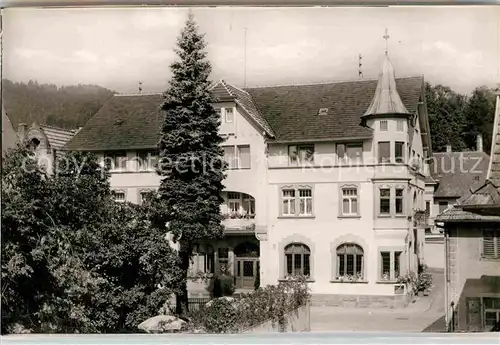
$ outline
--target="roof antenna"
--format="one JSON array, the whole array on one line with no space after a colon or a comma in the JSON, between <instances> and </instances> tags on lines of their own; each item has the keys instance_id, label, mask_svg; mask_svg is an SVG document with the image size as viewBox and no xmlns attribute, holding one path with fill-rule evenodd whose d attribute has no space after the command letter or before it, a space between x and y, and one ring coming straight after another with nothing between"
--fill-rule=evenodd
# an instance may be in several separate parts
<instances>
[{"instance_id":1,"label":"roof antenna","mask_svg":"<svg viewBox=\"0 0 500 345\"><path fill-rule=\"evenodd\" d=\"M385 40L385 54L388 55L388 39L391 37L388 35L388 31L386 27L385 31L385 35L383 37Z\"/></svg>"},{"instance_id":2,"label":"roof antenna","mask_svg":"<svg viewBox=\"0 0 500 345\"><path fill-rule=\"evenodd\" d=\"M358 59L358 77L361 79L363 79L362 64L362 56L363 55L359 54Z\"/></svg>"},{"instance_id":3,"label":"roof antenna","mask_svg":"<svg viewBox=\"0 0 500 345\"><path fill-rule=\"evenodd\" d=\"M142 81L139 81L138 84L138 92L140 95L143 89L142 86Z\"/></svg>"}]
</instances>

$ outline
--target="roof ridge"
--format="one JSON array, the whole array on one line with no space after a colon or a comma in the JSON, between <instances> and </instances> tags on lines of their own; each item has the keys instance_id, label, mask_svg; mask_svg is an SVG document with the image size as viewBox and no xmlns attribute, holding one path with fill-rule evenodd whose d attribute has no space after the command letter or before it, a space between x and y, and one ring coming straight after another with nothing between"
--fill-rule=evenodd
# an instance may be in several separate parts
<instances>
[{"instance_id":1,"label":"roof ridge","mask_svg":"<svg viewBox=\"0 0 500 345\"><path fill-rule=\"evenodd\" d=\"M306 86L323 85L334 84L349 83L353 83L373 81L378 81L378 78L369 78L371 79L351 80L328 81L320 82L301 83L281 84L276 84L260 85L256 86L246 87L245 90L251 89L264 88L278 87L297 86ZM412 75L414 76L395 77L396 80L404 79L417 78L423 78L423 75Z\"/></svg>"}]
</instances>

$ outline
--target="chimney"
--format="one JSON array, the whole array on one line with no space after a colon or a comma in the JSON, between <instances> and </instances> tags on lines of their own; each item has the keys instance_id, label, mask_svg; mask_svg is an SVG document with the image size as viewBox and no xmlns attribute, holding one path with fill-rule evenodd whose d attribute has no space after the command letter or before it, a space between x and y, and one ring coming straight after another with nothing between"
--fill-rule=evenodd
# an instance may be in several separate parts
<instances>
[{"instance_id":1,"label":"chimney","mask_svg":"<svg viewBox=\"0 0 500 345\"><path fill-rule=\"evenodd\" d=\"M446 152L448 153L452 152L452 146L450 145L446 145Z\"/></svg>"},{"instance_id":2,"label":"chimney","mask_svg":"<svg viewBox=\"0 0 500 345\"><path fill-rule=\"evenodd\" d=\"M18 135L20 139L20 141L23 141L25 138L26 133L26 129L27 125L24 123L19 123L18 128Z\"/></svg>"},{"instance_id":3,"label":"chimney","mask_svg":"<svg viewBox=\"0 0 500 345\"><path fill-rule=\"evenodd\" d=\"M479 152L483 152L483 141L482 134L477 134L476 141L476 150Z\"/></svg>"}]
</instances>

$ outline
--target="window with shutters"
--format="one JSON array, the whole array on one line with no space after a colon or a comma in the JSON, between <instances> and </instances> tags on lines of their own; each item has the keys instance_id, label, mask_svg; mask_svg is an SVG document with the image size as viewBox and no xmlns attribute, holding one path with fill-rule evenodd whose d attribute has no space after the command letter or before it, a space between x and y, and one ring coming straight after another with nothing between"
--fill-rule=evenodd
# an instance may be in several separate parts
<instances>
[{"instance_id":1,"label":"window with shutters","mask_svg":"<svg viewBox=\"0 0 500 345\"><path fill-rule=\"evenodd\" d=\"M483 258L492 259L500 259L500 231L496 230L484 230L483 234L482 245L483 248L482 253Z\"/></svg>"}]
</instances>

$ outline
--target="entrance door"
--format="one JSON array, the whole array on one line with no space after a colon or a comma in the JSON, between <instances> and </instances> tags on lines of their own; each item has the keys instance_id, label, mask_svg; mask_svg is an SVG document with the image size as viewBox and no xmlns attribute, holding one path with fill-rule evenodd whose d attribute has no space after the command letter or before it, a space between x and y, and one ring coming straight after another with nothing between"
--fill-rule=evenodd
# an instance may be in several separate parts
<instances>
[{"instance_id":1,"label":"entrance door","mask_svg":"<svg viewBox=\"0 0 500 345\"><path fill-rule=\"evenodd\" d=\"M238 289L254 289L254 285L257 273L259 268L258 262L258 258L237 258L236 261L237 268L236 273L236 278L235 287Z\"/></svg>"}]
</instances>

